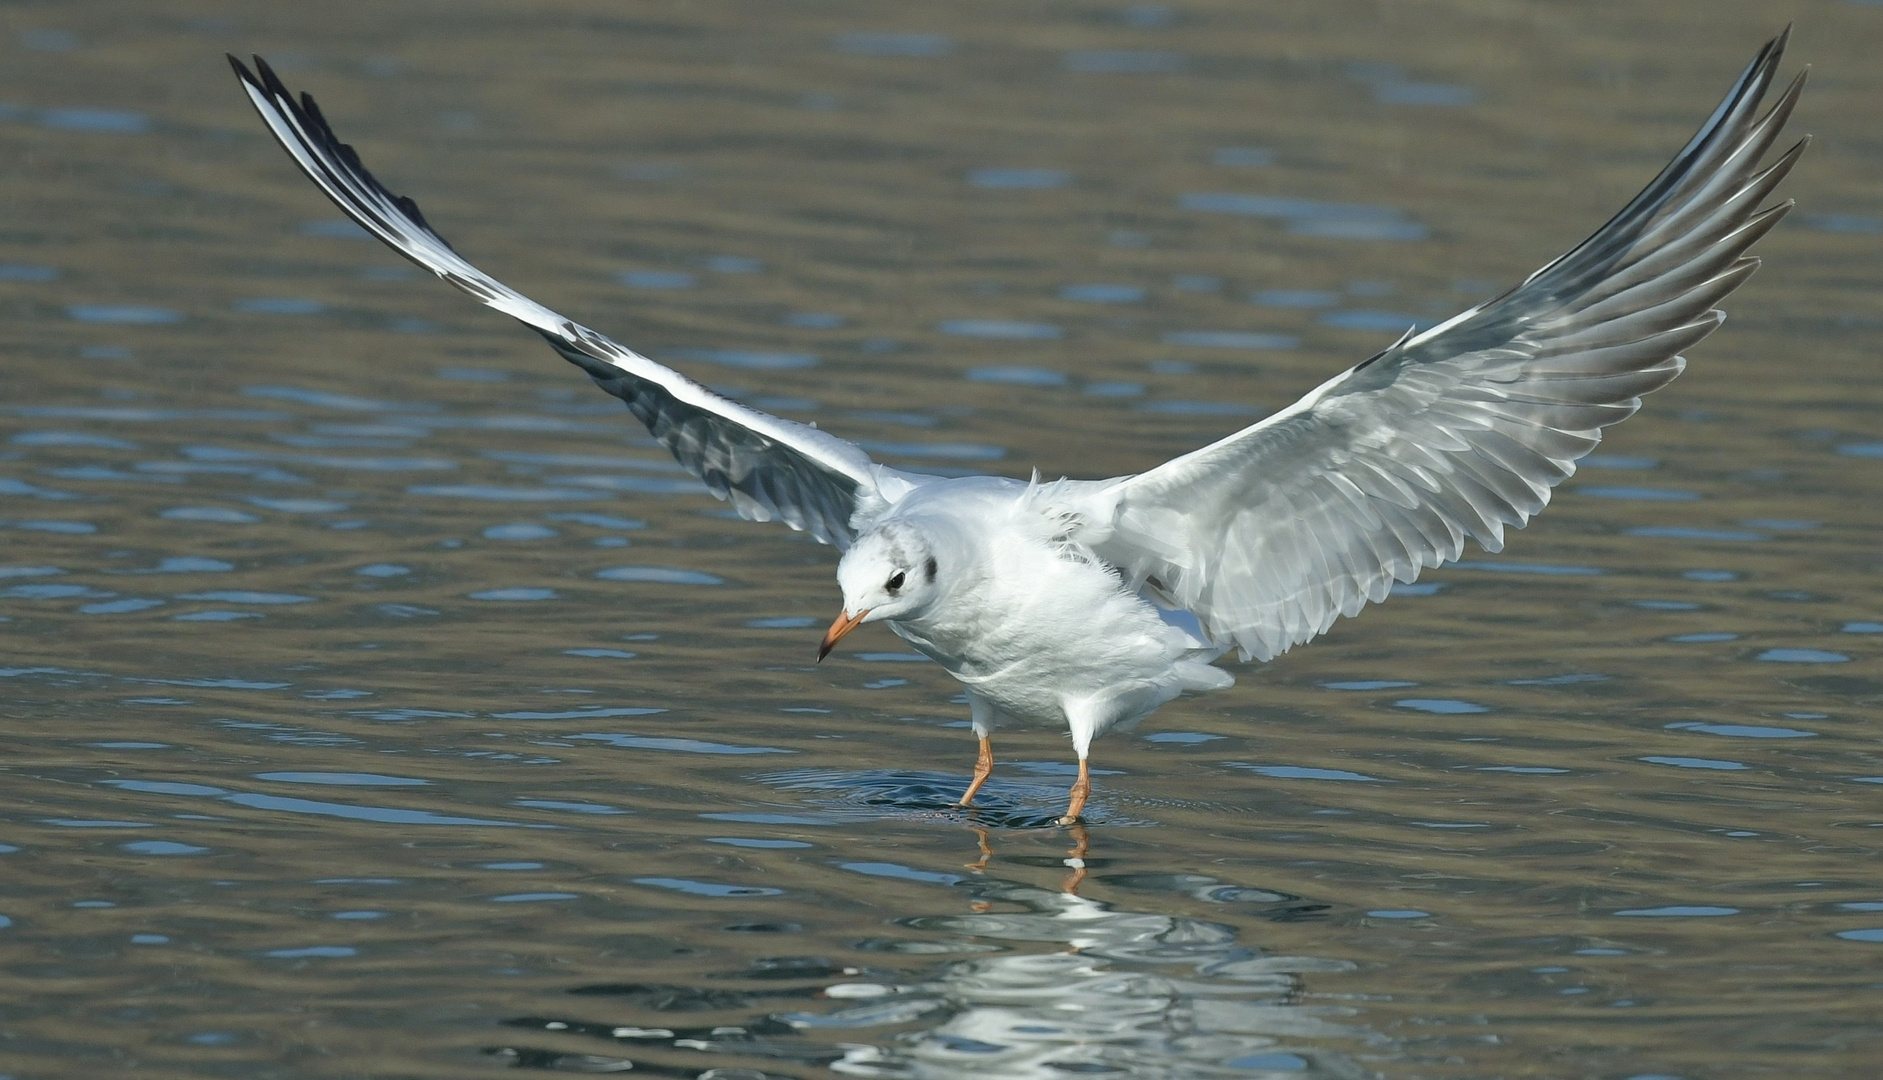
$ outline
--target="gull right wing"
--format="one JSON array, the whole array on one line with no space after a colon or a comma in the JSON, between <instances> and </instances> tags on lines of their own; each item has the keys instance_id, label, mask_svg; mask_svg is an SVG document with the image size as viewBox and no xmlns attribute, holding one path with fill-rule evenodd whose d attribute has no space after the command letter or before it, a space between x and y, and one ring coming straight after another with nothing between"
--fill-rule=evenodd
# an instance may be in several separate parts
<instances>
[{"instance_id":1,"label":"gull right wing","mask_svg":"<svg viewBox=\"0 0 1883 1080\"><path fill-rule=\"evenodd\" d=\"M778 520L846 550L857 532L915 486L935 478L875 464L858 446L816 429L745 407L519 294L466 262L431 228L412 199L392 194L365 169L355 151L336 137L309 94L296 99L265 61L256 56L256 73L231 55L229 61L258 113L298 166L343 212L398 253L489 306L535 329L566 359L582 368L600 387L621 400L663 446L718 497L730 500L741 515L752 520Z\"/></svg>"}]
</instances>

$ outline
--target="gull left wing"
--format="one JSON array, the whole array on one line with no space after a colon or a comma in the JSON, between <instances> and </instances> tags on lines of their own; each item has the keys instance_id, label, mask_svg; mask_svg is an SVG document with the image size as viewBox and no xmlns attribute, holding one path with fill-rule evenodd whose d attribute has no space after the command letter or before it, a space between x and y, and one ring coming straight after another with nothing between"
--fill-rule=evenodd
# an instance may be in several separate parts
<instances>
[{"instance_id":1,"label":"gull left wing","mask_svg":"<svg viewBox=\"0 0 1883 1080\"><path fill-rule=\"evenodd\" d=\"M1427 568L1459 558L1467 536L1491 553L1501 550L1506 526L1522 527L1601 438L1602 429L1635 413L1644 394L1672 381L1685 367L1681 352L1711 333L1725 317L1714 305L1745 281L1759 264L1744 252L1779 221L1791 203L1759 209L1807 145L1803 140L1760 167L1799 97L1802 73L1761 119L1756 112L1774 76L1787 34L1764 46L1699 132L1647 188L1587 240L1501 296L1397 343L1322 385L1288 408L1236 434L1136 476L1067 486L1057 509L1072 525L1068 532L1162 604L1194 613L1215 644L1264 661L1314 637Z\"/></svg>"},{"instance_id":2,"label":"gull left wing","mask_svg":"<svg viewBox=\"0 0 1883 1080\"><path fill-rule=\"evenodd\" d=\"M744 518L762 521L776 519L845 550L856 534L914 487L935 478L880 466L856 445L814 428L745 407L519 294L464 260L431 228L412 199L392 194L365 169L355 151L336 137L309 94L297 100L260 56L254 73L232 55L228 59L256 110L295 163L344 213L398 253L487 305L536 330L566 359L582 368L602 389L619 398L661 443L718 498L729 499Z\"/></svg>"}]
</instances>

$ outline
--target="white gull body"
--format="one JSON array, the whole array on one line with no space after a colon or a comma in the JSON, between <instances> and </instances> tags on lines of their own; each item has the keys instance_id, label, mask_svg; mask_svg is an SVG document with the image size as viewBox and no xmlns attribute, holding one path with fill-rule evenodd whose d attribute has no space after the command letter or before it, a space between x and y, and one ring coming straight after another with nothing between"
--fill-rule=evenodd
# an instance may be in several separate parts
<instances>
[{"instance_id":1,"label":"white gull body","mask_svg":"<svg viewBox=\"0 0 1883 1080\"><path fill-rule=\"evenodd\" d=\"M925 484L887 511L840 561L838 573L847 615L884 620L895 634L942 665L965 685L977 737L1011 722L1067 727L1079 758L1086 759L1092 739L1114 727L1129 727L1186 690L1214 690L1234 684L1230 674L1208 663L1224 651L1201 636L1196 623L1159 610L1086 545L1079 522L1054 512L1059 485L1044 486L993 477L970 477ZM904 580L893 592L886 587L900 572Z\"/></svg>"},{"instance_id":2,"label":"white gull body","mask_svg":"<svg viewBox=\"0 0 1883 1080\"><path fill-rule=\"evenodd\" d=\"M1803 140L1763 164L1798 99L1802 73L1759 115L1786 43L1784 33L1763 47L1697 134L1641 193L1588 239L1505 293L1394 343L1255 425L1140 474L1095 481L1022 482L998 477L945 478L887 468L835 435L743 406L513 291L464 260L429 226L413 201L388 192L334 134L308 95L297 100L258 57L256 72L229 58L253 105L298 166L350 217L411 261L534 330L628 408L711 491L753 520L781 520L845 551L837 569L844 610L825 635L820 656L858 624L880 621L965 684L981 752L964 806L992 772L990 733L1007 721L1064 726L1072 734L1080 772L1063 822L1077 820L1087 796L1090 741L1110 728L1132 725L1186 690L1221 689L1234 681L1210 662L1228 651L1265 662L1462 552L1467 539L1499 552L1508 526L1524 526L1611 426L1684 369L1683 351L1716 329L1725 316L1716 306L1757 268L1746 252L1791 206L1761 208L1805 148Z\"/></svg>"}]
</instances>

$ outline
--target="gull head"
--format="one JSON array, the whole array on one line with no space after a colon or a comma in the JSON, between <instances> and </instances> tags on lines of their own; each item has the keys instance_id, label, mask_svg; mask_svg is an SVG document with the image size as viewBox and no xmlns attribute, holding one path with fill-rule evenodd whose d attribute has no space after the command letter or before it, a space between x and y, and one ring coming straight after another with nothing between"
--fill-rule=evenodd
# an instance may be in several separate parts
<instances>
[{"instance_id":1,"label":"gull head","mask_svg":"<svg viewBox=\"0 0 1883 1080\"><path fill-rule=\"evenodd\" d=\"M937 580L942 569L934 537L911 521L886 522L863 534L839 561L837 576L843 595L843 610L826 633L819 648L820 661L844 635L863 623L910 618L928 608L940 594Z\"/></svg>"}]
</instances>

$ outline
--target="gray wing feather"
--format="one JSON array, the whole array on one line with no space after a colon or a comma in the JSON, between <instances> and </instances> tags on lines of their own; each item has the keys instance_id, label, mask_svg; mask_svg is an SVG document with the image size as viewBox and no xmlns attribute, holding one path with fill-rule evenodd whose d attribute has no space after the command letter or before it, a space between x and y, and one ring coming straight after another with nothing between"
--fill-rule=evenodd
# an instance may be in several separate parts
<instances>
[{"instance_id":1,"label":"gray wing feather","mask_svg":"<svg viewBox=\"0 0 1883 1080\"><path fill-rule=\"evenodd\" d=\"M1428 568L1458 558L1468 537L1492 553L1501 550L1506 526L1522 527L1600 439L1602 428L1633 415L1642 395L1670 382L1685 367L1681 352L1711 333L1725 317L1714 306L1753 273L1758 261L1743 254L1789 210L1789 203L1758 210L1803 151L1804 140L1759 169L1799 97L1802 73L1761 119L1755 115L1784 50L1784 34L1767 44L1693 139L1646 189L1591 237L1508 292L1421 334L1411 334L1261 423L1141 475L1081 486L1069 498L1091 548L1161 602L1192 611L1219 645L1265 660L1309 639Z\"/></svg>"},{"instance_id":2,"label":"gray wing feather","mask_svg":"<svg viewBox=\"0 0 1883 1080\"><path fill-rule=\"evenodd\" d=\"M413 200L392 194L365 169L354 150L336 137L310 95L296 100L266 63L256 56L257 75L231 55L230 62L258 113L299 167L348 216L405 257L491 307L521 321L542 335L564 358L582 368L603 389L624 401L635 418L717 497L730 500L741 515L752 520L777 520L845 549L859 529L913 487L932 478L879 466L855 445L821 431L742 406L513 291L464 260L429 226Z\"/></svg>"}]
</instances>

